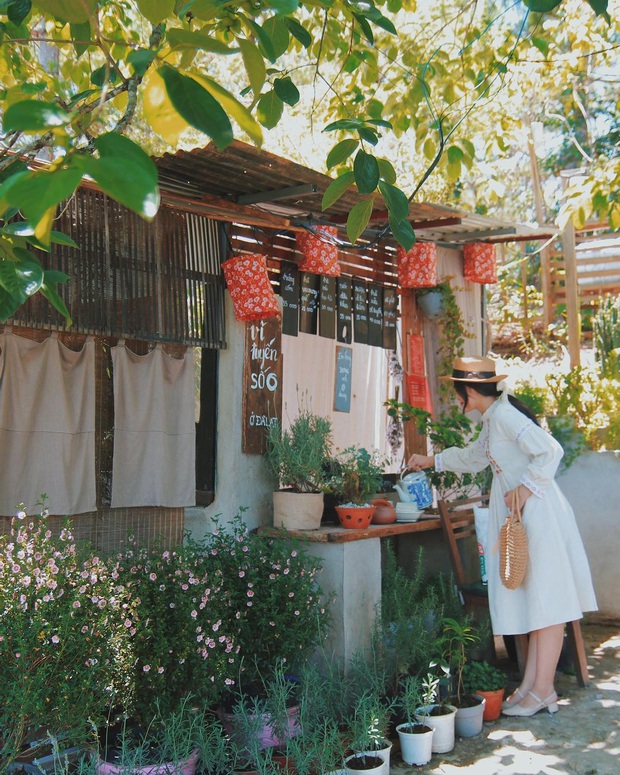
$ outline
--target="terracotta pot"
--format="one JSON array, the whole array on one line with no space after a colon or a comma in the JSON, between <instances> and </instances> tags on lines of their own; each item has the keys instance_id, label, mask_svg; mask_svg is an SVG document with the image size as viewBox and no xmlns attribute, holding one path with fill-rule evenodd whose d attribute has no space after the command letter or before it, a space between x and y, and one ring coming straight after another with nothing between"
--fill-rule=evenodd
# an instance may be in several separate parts
<instances>
[{"instance_id":1,"label":"terracotta pot","mask_svg":"<svg viewBox=\"0 0 620 775\"><path fill-rule=\"evenodd\" d=\"M501 707L503 700L505 691L504 688L492 691L476 691L475 694L484 697L486 701L483 717L483 721L490 721L497 720L501 713Z\"/></svg>"},{"instance_id":2,"label":"terracotta pot","mask_svg":"<svg viewBox=\"0 0 620 775\"><path fill-rule=\"evenodd\" d=\"M396 511L393 504L389 501L385 499L374 499L371 503L375 508L374 514L372 518L372 524L384 525L394 523L397 517Z\"/></svg>"},{"instance_id":3,"label":"terracotta pot","mask_svg":"<svg viewBox=\"0 0 620 775\"><path fill-rule=\"evenodd\" d=\"M342 527L354 529L367 529L370 525L373 517L375 506L336 506L336 512Z\"/></svg>"}]
</instances>

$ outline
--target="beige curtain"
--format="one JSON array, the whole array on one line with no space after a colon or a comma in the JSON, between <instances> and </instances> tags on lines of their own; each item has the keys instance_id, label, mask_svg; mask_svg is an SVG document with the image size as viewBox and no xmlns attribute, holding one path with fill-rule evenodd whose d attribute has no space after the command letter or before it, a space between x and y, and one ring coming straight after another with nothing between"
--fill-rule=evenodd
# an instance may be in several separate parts
<instances>
[{"instance_id":1,"label":"beige curtain","mask_svg":"<svg viewBox=\"0 0 620 775\"><path fill-rule=\"evenodd\" d=\"M21 502L29 513L34 513L43 493L47 495L46 506L53 515L68 515L91 511L96 508L95 460L95 408L94 341L89 337L81 351L75 352L63 345L54 334L41 343L5 331L0 338L0 514L13 515Z\"/></svg>"},{"instance_id":2,"label":"beige curtain","mask_svg":"<svg viewBox=\"0 0 620 775\"><path fill-rule=\"evenodd\" d=\"M190 347L183 359L173 358L165 354L159 345L147 355L137 355L120 343L112 351L115 415L112 496L112 507L158 506L178 507L195 505L195 441L193 352Z\"/></svg>"}]
</instances>

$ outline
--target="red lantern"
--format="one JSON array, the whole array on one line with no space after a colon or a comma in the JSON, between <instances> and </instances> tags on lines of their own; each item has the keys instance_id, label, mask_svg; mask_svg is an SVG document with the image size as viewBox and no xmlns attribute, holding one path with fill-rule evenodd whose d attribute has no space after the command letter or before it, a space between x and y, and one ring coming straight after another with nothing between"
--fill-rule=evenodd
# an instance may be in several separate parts
<instances>
[{"instance_id":1,"label":"red lantern","mask_svg":"<svg viewBox=\"0 0 620 775\"><path fill-rule=\"evenodd\" d=\"M497 282L496 252L496 248L494 244L484 243L470 243L464 245L463 249L464 261L464 278L470 281L483 284Z\"/></svg>"},{"instance_id":2,"label":"red lantern","mask_svg":"<svg viewBox=\"0 0 620 775\"><path fill-rule=\"evenodd\" d=\"M340 276L340 266L338 262L338 246L324 239L319 235L304 231L296 234L296 244L303 257L299 267L300 271L335 277ZM322 225L313 227L317 232L321 232L336 238L338 231L336 227Z\"/></svg>"},{"instance_id":3,"label":"red lantern","mask_svg":"<svg viewBox=\"0 0 620 775\"><path fill-rule=\"evenodd\" d=\"M232 257L221 264L233 304L236 319L240 321L248 321L280 316L280 310L277 298L269 280L265 256L258 254L246 254Z\"/></svg>"},{"instance_id":4,"label":"red lantern","mask_svg":"<svg viewBox=\"0 0 620 775\"><path fill-rule=\"evenodd\" d=\"M398 275L398 285L403 288L415 288L432 287L437 285L437 260L435 243L427 242L418 242L408 252L400 245L397 249Z\"/></svg>"}]
</instances>

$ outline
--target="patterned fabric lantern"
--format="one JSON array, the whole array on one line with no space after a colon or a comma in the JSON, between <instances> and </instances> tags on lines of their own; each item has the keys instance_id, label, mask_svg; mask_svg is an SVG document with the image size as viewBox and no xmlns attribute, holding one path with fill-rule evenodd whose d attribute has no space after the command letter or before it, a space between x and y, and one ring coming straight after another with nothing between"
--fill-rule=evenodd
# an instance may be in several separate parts
<instances>
[{"instance_id":1,"label":"patterned fabric lantern","mask_svg":"<svg viewBox=\"0 0 620 775\"><path fill-rule=\"evenodd\" d=\"M265 256L258 254L237 255L223 262L222 267L233 304L236 319L240 321L248 321L280 316L280 310L277 298L269 280Z\"/></svg>"},{"instance_id":2,"label":"patterned fabric lantern","mask_svg":"<svg viewBox=\"0 0 620 775\"><path fill-rule=\"evenodd\" d=\"M497 282L496 252L496 248L494 244L482 243L470 243L464 245L463 251L464 259L464 279L474 282L483 284Z\"/></svg>"},{"instance_id":3,"label":"patterned fabric lantern","mask_svg":"<svg viewBox=\"0 0 620 775\"><path fill-rule=\"evenodd\" d=\"M318 235L306 231L297 233L296 244L303 257L299 267L300 271L335 277L340 276L340 266L338 262L338 249L337 245L323 239ZM318 232L322 232L333 237L337 236L338 231L336 227L322 225L313 228Z\"/></svg>"},{"instance_id":4,"label":"patterned fabric lantern","mask_svg":"<svg viewBox=\"0 0 620 775\"><path fill-rule=\"evenodd\" d=\"M430 242L418 242L407 252L402 246L398 246L397 251L398 273L398 283L401 288L415 288L432 287L437 285L437 268L436 245Z\"/></svg>"}]
</instances>

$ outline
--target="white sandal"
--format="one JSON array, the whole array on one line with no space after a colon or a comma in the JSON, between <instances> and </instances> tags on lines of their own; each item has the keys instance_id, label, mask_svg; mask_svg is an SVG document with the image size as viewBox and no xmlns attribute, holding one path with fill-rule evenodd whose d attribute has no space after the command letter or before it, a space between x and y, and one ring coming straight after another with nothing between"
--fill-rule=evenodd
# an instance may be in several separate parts
<instances>
[{"instance_id":1,"label":"white sandal","mask_svg":"<svg viewBox=\"0 0 620 775\"><path fill-rule=\"evenodd\" d=\"M527 696L521 691L519 686L510 696L509 698L502 702L502 711L512 707L517 704Z\"/></svg>"}]
</instances>

